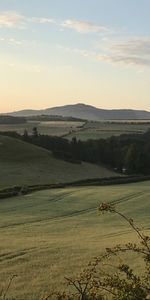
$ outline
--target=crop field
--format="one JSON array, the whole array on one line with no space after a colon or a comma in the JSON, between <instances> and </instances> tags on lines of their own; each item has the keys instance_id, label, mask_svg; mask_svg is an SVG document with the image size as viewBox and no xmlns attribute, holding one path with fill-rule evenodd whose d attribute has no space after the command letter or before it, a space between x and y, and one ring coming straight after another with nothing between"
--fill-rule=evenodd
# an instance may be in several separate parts
<instances>
[{"instance_id":1,"label":"crop field","mask_svg":"<svg viewBox=\"0 0 150 300\"><path fill-rule=\"evenodd\" d=\"M96 139L104 138L104 139L108 138L112 136L118 136L122 134L142 133L146 131L150 128L150 123L140 123L130 122L132 123L125 122L127 123L120 122L116 123L104 122L88 122L84 124L84 126L79 130L73 131L67 135L65 136L70 140L74 137L81 140Z\"/></svg>"},{"instance_id":2,"label":"crop field","mask_svg":"<svg viewBox=\"0 0 150 300\"><path fill-rule=\"evenodd\" d=\"M80 128L84 123L84 122L65 121L50 121L46 122L46 121L39 122L34 121L34 122L31 121L23 124L19 124L1 125L0 123L0 131L15 131L19 133L19 134L23 134L23 133L25 129L27 130L30 135L32 132L33 127L37 127L39 133L44 134L46 134L54 136L62 136L67 134L73 131L79 130Z\"/></svg>"},{"instance_id":3,"label":"crop field","mask_svg":"<svg viewBox=\"0 0 150 300\"><path fill-rule=\"evenodd\" d=\"M112 136L117 136L122 134L135 133L142 133L146 131L146 130L150 128L150 122L140 122L136 123L135 121L129 122L118 122L113 123L109 122L86 122L64 121L51 121L33 122L31 121L23 124L7 125L0 125L0 131L15 131L22 134L26 128L28 132L31 135L33 127L37 127L39 133L44 134L55 136L64 137L71 140L74 137L81 140L93 139L108 138Z\"/></svg>"},{"instance_id":4,"label":"crop field","mask_svg":"<svg viewBox=\"0 0 150 300\"><path fill-rule=\"evenodd\" d=\"M61 288L65 281L63 276L71 276L77 274L86 264L90 260L101 253L105 247L109 247L118 243L130 242L132 239L136 240L136 236L125 222L118 217L112 214L100 215L97 210L99 203L104 202L110 202L115 204L119 210L135 220L139 226L149 231L150 225L149 213L150 209L150 182L144 182L142 183L102 187L90 187L58 189L38 192L24 196L19 196L15 198L0 200L0 287L8 284L8 280L13 274L17 275L12 283L7 296L12 296L19 300L41 300L43 296L54 289ZM132 261L140 272L142 266L138 260Z\"/></svg>"}]
</instances>

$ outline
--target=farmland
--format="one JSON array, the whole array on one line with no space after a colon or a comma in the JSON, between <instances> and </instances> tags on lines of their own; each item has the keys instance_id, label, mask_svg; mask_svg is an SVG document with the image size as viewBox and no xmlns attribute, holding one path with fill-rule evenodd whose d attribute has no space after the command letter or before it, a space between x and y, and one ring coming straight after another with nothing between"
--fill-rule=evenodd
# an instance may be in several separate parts
<instances>
[{"instance_id":1,"label":"farmland","mask_svg":"<svg viewBox=\"0 0 150 300\"><path fill-rule=\"evenodd\" d=\"M15 197L0 200L0 289L7 286L10 277L16 274L8 293L8 297L12 297L16 300L41 300L48 293L56 289L64 289L64 276L76 275L93 257L98 255L107 247L111 247L117 243L136 241L136 236L125 222L114 215L99 215L97 208L100 203L104 202L116 204L118 209L132 218L148 233L150 228L149 212L150 208L150 181L145 182L110 186L85 186L58 188L40 191L24 195L19 194ZM93 178L116 177L117 173L101 164L95 164L84 162L71 163L54 157L51 151L21 140L0 135L0 189L17 186L40 185L60 183L66 183ZM119 135L123 133L142 133L148 129L149 124L145 123L132 124L87 122L83 123L79 122L59 122L41 123L39 127L34 123L27 123L25 128L31 133L34 126L38 127L38 132L42 129L45 134L55 133L54 135L63 136L70 140L75 136L79 139L86 140L90 138L106 138L113 135ZM141 259L127 257L139 273L142 269ZM23 133L24 125L18 124L10 127L10 129ZM9 130L9 126L5 126L5 130Z\"/></svg>"},{"instance_id":2,"label":"farmland","mask_svg":"<svg viewBox=\"0 0 150 300\"><path fill-rule=\"evenodd\" d=\"M37 127L38 132L41 134L46 134L54 136L64 137L68 139L72 139L74 137L81 140L93 139L108 138L112 136L117 136L122 134L137 133L142 133L146 131L146 130L150 128L150 122L148 121L139 122L134 121L126 122L121 121L115 122L95 122L89 121L85 122L65 121L33 121L28 121L27 123L10 125L0 125L0 131L15 131L19 133L19 134L23 134L25 128L31 135L33 127Z\"/></svg>"},{"instance_id":3,"label":"farmland","mask_svg":"<svg viewBox=\"0 0 150 300\"><path fill-rule=\"evenodd\" d=\"M71 139L75 136L76 138L81 140L96 139L104 138L104 139L108 138L112 136L118 136L122 134L139 133L139 134L144 132L148 129L150 128L150 123L139 123L141 122L136 123L135 121L131 122L121 122L117 121L119 122L89 122L85 123L83 127L79 130L72 132L65 136L69 139Z\"/></svg>"},{"instance_id":4,"label":"farmland","mask_svg":"<svg viewBox=\"0 0 150 300\"><path fill-rule=\"evenodd\" d=\"M6 284L11 275L15 274L17 275L9 291L9 296L15 296L15 299L21 300L25 300L29 299L34 300L41 299L43 295L55 288L61 288L64 281L64 276L68 276L78 273L81 268L91 259L96 255L100 254L104 249L117 243L128 242L133 238L137 239L127 224L116 216L112 215L98 215L97 208L100 202L105 202L114 203L120 211L135 219L138 225L149 231L150 225L149 215L150 205L150 182L141 183L106 187L90 187L58 189L38 192L28 195L0 201L0 273L1 281ZM133 261L140 271L141 267L138 261Z\"/></svg>"},{"instance_id":5,"label":"farmland","mask_svg":"<svg viewBox=\"0 0 150 300\"><path fill-rule=\"evenodd\" d=\"M23 134L23 133L25 129L27 130L30 135L32 132L33 127L37 127L38 131L42 134L46 134L55 136L62 136L67 134L72 131L79 130L79 128L85 123L83 122L65 121L33 121L28 121L27 123L10 125L1 125L0 123L0 131L15 131L19 133L19 134Z\"/></svg>"}]
</instances>

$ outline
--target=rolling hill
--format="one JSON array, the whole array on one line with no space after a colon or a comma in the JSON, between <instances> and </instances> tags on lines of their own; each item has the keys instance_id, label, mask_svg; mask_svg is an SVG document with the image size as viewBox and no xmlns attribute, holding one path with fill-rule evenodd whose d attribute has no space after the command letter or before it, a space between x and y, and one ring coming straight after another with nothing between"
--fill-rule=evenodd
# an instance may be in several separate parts
<instances>
[{"instance_id":1,"label":"rolling hill","mask_svg":"<svg viewBox=\"0 0 150 300\"><path fill-rule=\"evenodd\" d=\"M45 115L49 115L53 116L54 115L66 117L71 117L90 120L98 121L103 120L129 120L150 119L150 112L146 111L139 110L125 109L114 109L112 110L100 109L93 106L87 105L80 103L73 105L68 105L57 107L50 108L42 110L25 110L9 113L10 115L17 116L28 116Z\"/></svg>"},{"instance_id":2,"label":"rolling hill","mask_svg":"<svg viewBox=\"0 0 150 300\"><path fill-rule=\"evenodd\" d=\"M47 184L53 183L57 183L70 182L82 179L90 178L115 176L115 173L103 167L87 163L78 164L74 164L60 160L54 158L50 152L44 149L27 143L22 141L7 137L1 136L0 137L0 188L17 185Z\"/></svg>"}]
</instances>

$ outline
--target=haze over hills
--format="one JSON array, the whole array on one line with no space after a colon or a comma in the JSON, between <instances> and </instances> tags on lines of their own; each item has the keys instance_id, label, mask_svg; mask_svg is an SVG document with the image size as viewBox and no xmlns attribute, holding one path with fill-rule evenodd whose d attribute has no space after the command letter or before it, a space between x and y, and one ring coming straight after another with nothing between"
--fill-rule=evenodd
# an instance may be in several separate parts
<instances>
[{"instance_id":1,"label":"haze over hills","mask_svg":"<svg viewBox=\"0 0 150 300\"><path fill-rule=\"evenodd\" d=\"M67 117L71 117L84 119L96 121L105 120L126 120L131 119L129 120L136 119L134 120L145 119L150 119L150 112L142 110L126 109L111 109L113 110L103 109L97 108L93 106L80 103L72 105L68 105L57 107L49 108L41 110L30 110L30 109L18 111L10 113L9 114L9 115L16 116L22 116L29 117L27 116L46 115L55 115Z\"/></svg>"}]
</instances>

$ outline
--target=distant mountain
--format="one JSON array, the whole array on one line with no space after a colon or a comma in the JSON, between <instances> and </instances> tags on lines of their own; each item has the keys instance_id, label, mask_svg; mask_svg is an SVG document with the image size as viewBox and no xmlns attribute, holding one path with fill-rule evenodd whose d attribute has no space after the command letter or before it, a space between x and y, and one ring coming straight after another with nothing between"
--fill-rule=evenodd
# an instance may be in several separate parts
<instances>
[{"instance_id":1,"label":"distant mountain","mask_svg":"<svg viewBox=\"0 0 150 300\"><path fill-rule=\"evenodd\" d=\"M98 121L103 120L132 120L146 119L150 119L150 112L146 111L129 109L115 109L111 110L101 109L88 105L83 104L81 103L77 103L79 104L72 105L68 105L57 107L50 108L42 110L24 110L11 113L9 113L9 115L16 116L24 116L29 117L27 116L48 115L54 115L66 117L71 117L90 120Z\"/></svg>"}]
</instances>

